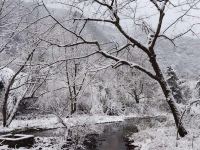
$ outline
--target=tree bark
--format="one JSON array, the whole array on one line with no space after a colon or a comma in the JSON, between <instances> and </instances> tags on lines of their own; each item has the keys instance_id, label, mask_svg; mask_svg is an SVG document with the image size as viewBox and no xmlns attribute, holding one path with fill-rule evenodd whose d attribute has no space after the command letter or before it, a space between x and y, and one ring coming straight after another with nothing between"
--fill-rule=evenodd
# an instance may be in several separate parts
<instances>
[{"instance_id":1,"label":"tree bark","mask_svg":"<svg viewBox=\"0 0 200 150\"><path fill-rule=\"evenodd\" d=\"M0 82L1 85L1 88L0 88L0 100L3 102L5 98L5 89L4 86L2 82ZM5 111L4 110L5 108L4 108L5 106L3 105L3 108L2 108L2 116L3 116L3 126L5 126L5 123L4 122L6 122L4 118L6 117ZM3 103L4 104L4 103Z\"/></svg>"},{"instance_id":2,"label":"tree bark","mask_svg":"<svg viewBox=\"0 0 200 150\"><path fill-rule=\"evenodd\" d=\"M6 122L5 127L8 127L11 123L15 116L18 109L20 103L22 99L22 98L19 99L18 97L16 104L14 104L14 106L11 112L10 113L10 114L7 118ZM25 91L25 93L26 93L26 92Z\"/></svg>"},{"instance_id":3,"label":"tree bark","mask_svg":"<svg viewBox=\"0 0 200 150\"><path fill-rule=\"evenodd\" d=\"M171 91L168 85L160 68L158 64L156 59L156 55L154 53L153 57L150 57L150 61L155 72L157 77L157 80L161 87L164 95L165 95L166 100L172 112L178 132L181 137L185 137L183 136L187 135L187 132L183 125L181 118L181 113L178 108L175 101Z\"/></svg>"},{"instance_id":4,"label":"tree bark","mask_svg":"<svg viewBox=\"0 0 200 150\"><path fill-rule=\"evenodd\" d=\"M176 125L176 126L178 130L178 132L181 137L185 137L183 136L187 135L187 132L183 125L182 121L181 120L181 114L177 106L171 91L165 80L161 80L159 83L162 88L162 90L164 94L168 104L172 112Z\"/></svg>"},{"instance_id":5,"label":"tree bark","mask_svg":"<svg viewBox=\"0 0 200 150\"><path fill-rule=\"evenodd\" d=\"M73 101L71 104L71 115L75 113L76 111L76 102Z\"/></svg>"},{"instance_id":6,"label":"tree bark","mask_svg":"<svg viewBox=\"0 0 200 150\"><path fill-rule=\"evenodd\" d=\"M2 116L3 114L3 127L7 126L6 125L7 117L7 105L8 93L7 95L5 91L4 97L2 98L4 98L3 101Z\"/></svg>"},{"instance_id":7,"label":"tree bark","mask_svg":"<svg viewBox=\"0 0 200 150\"><path fill-rule=\"evenodd\" d=\"M74 112L74 102L72 98L71 103L71 114L70 112L71 116Z\"/></svg>"}]
</instances>

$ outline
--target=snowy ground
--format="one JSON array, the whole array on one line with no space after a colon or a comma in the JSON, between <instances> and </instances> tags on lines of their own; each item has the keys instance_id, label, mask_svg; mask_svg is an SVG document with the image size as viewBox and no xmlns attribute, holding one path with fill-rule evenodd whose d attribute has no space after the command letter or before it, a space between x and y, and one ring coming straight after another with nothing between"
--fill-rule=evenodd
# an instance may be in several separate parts
<instances>
[{"instance_id":1,"label":"snowy ground","mask_svg":"<svg viewBox=\"0 0 200 150\"><path fill-rule=\"evenodd\" d=\"M136 145L140 146L141 150L200 150L200 115L187 115L184 120L185 126L188 132L188 134L183 138L177 138L177 131L172 116L168 117L169 120L161 126L159 127L153 128L149 128L147 129L134 134L130 137L130 141L134 141L132 145Z\"/></svg>"},{"instance_id":2,"label":"snowy ground","mask_svg":"<svg viewBox=\"0 0 200 150\"><path fill-rule=\"evenodd\" d=\"M200 150L199 144L200 142L200 130L190 129L188 129L189 133L186 137L177 139L177 136L175 127L169 127L165 128L160 128L148 129L140 132L136 134L132 135L131 139L135 140L134 144L140 146L141 148L141 150Z\"/></svg>"},{"instance_id":3,"label":"snowy ground","mask_svg":"<svg viewBox=\"0 0 200 150\"><path fill-rule=\"evenodd\" d=\"M44 116L44 117L27 120L28 119L20 120L13 120L9 128L0 128L0 133L6 132L18 129L28 128L32 128L49 129L58 128L63 126L60 122L58 118L58 117L51 115L46 115L48 116ZM96 124L107 123L116 122L120 122L125 121L123 120L127 118L138 117L146 117L144 116L137 116L133 115L125 116L113 116L101 115L103 116L97 115L78 115L71 118L62 118L62 119L67 126L69 128L73 126L88 124Z\"/></svg>"},{"instance_id":4,"label":"snowy ground","mask_svg":"<svg viewBox=\"0 0 200 150\"><path fill-rule=\"evenodd\" d=\"M28 120L13 120L13 121L9 127L10 128L0 128L0 133L6 132L18 129L29 128L34 128L47 129L63 127L63 126L59 121L59 120L56 116L52 116L52 115L50 116L39 118ZM85 115L80 115L82 116L78 116L70 118L62 118L65 123L68 127L70 127L78 125L90 124L94 124L103 123L125 121L123 120L127 117L132 117L130 116L107 116L91 115L93 116Z\"/></svg>"},{"instance_id":5,"label":"snowy ground","mask_svg":"<svg viewBox=\"0 0 200 150\"><path fill-rule=\"evenodd\" d=\"M8 132L19 129L28 128L52 129L55 128L63 127L63 126L59 121L57 117L52 115L49 115L49 116L33 119L30 118L30 120L13 120L9 128L0 128L0 132L3 133ZM107 116L91 115L93 116L86 115L82 115L80 116L76 116L72 118L62 118L65 123L69 128L72 127L80 125L83 125L88 124L86 125L93 124L100 124L114 122L120 122L124 121L125 118L130 117L135 117L133 116ZM61 149L66 140L64 138L66 137L58 137L54 136L56 137L35 137L36 143L32 149L34 150L41 149L48 150ZM6 146L0 146L0 149L11 150ZM27 148L20 148L20 150L24 150Z\"/></svg>"}]
</instances>

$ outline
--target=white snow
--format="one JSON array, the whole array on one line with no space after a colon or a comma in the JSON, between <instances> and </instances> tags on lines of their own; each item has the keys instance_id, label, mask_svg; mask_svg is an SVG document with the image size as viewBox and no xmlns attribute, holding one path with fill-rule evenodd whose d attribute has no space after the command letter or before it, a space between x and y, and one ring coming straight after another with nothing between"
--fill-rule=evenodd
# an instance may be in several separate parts
<instances>
[{"instance_id":1,"label":"white snow","mask_svg":"<svg viewBox=\"0 0 200 150\"><path fill-rule=\"evenodd\" d=\"M63 127L63 125L61 124L56 116L47 116L45 119L45 117L37 119L27 120L13 120L9 127L7 128L0 128L0 133L11 131L15 129L34 128L50 129L55 128ZM62 118L65 123L68 127L71 127L79 125L83 125L88 124L86 125L93 124L98 124L116 122L121 122L128 118L137 117L133 115L125 116L114 116L100 115L102 116L96 115L82 115L78 116L78 115L71 118ZM142 117L146 117L144 116L139 116Z\"/></svg>"},{"instance_id":2,"label":"white snow","mask_svg":"<svg viewBox=\"0 0 200 150\"><path fill-rule=\"evenodd\" d=\"M14 71L8 68L4 68L0 70L0 81L1 81L7 86L9 83L9 81L14 74Z\"/></svg>"},{"instance_id":3,"label":"white snow","mask_svg":"<svg viewBox=\"0 0 200 150\"><path fill-rule=\"evenodd\" d=\"M60 123L59 122L56 116L52 116L50 117L37 119L27 120L13 120L9 128L2 128L1 127L0 132L7 131L14 129L19 129L27 127L32 128L53 128L62 127L64 126ZM93 124L106 123L113 122L117 122L124 121L125 117L126 116L109 116L101 115L103 116L95 115L91 116L87 115L80 115L82 116L78 116L71 118L62 118L65 123L68 127L77 126L75 125Z\"/></svg>"},{"instance_id":4,"label":"white snow","mask_svg":"<svg viewBox=\"0 0 200 150\"><path fill-rule=\"evenodd\" d=\"M189 132L190 132L186 137L177 139L176 136L176 131L175 127L171 127L163 128L164 127L161 128L144 130L144 131L139 132L139 134L136 134L132 136L132 138L135 142L133 144L142 146L141 147L141 150L199 150L199 148L198 143L200 142L199 131L190 129Z\"/></svg>"}]
</instances>

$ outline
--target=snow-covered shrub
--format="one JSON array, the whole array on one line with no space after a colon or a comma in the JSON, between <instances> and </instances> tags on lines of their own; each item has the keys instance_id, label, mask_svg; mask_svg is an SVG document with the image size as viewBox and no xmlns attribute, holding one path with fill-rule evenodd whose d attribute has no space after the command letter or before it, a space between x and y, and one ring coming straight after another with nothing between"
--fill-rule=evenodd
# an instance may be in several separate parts
<instances>
[{"instance_id":1,"label":"snow-covered shrub","mask_svg":"<svg viewBox=\"0 0 200 150\"><path fill-rule=\"evenodd\" d=\"M50 91L46 94L41 97L40 98L38 101L38 105L41 112L45 113L49 113L56 114L62 116L62 115L66 116L69 115L69 110L70 104L68 99L67 98L65 91L52 91L54 90Z\"/></svg>"},{"instance_id":2,"label":"snow-covered shrub","mask_svg":"<svg viewBox=\"0 0 200 150\"><path fill-rule=\"evenodd\" d=\"M200 77L196 83L195 88L195 93L194 93L196 98L198 98L199 100L200 96Z\"/></svg>"},{"instance_id":3,"label":"snow-covered shrub","mask_svg":"<svg viewBox=\"0 0 200 150\"><path fill-rule=\"evenodd\" d=\"M85 103L81 102L82 103L78 103L77 108L77 113L80 114L89 114L90 113L91 107Z\"/></svg>"},{"instance_id":4,"label":"snow-covered shrub","mask_svg":"<svg viewBox=\"0 0 200 150\"><path fill-rule=\"evenodd\" d=\"M98 86L91 86L91 94L92 92L91 97L91 108L90 113L93 114L103 114L103 107L101 102L100 101L100 95L99 91Z\"/></svg>"},{"instance_id":5,"label":"snow-covered shrub","mask_svg":"<svg viewBox=\"0 0 200 150\"><path fill-rule=\"evenodd\" d=\"M111 116L118 115L116 116L123 114L122 109L122 104L119 102L115 101L111 101L107 103L108 107L106 113L106 114Z\"/></svg>"},{"instance_id":6,"label":"snow-covered shrub","mask_svg":"<svg viewBox=\"0 0 200 150\"><path fill-rule=\"evenodd\" d=\"M80 114L89 114L92 107L92 104L90 100L91 96L91 93L88 91L84 93L81 97L81 100L80 98L77 104L77 113Z\"/></svg>"},{"instance_id":7,"label":"snow-covered shrub","mask_svg":"<svg viewBox=\"0 0 200 150\"><path fill-rule=\"evenodd\" d=\"M0 69L0 80L4 85L4 87L7 87L9 83L10 80L15 73L14 71L8 68L2 68L4 69Z\"/></svg>"},{"instance_id":8,"label":"snow-covered shrub","mask_svg":"<svg viewBox=\"0 0 200 150\"><path fill-rule=\"evenodd\" d=\"M167 73L166 73L167 75L166 76L168 85L169 85L175 100L176 100L177 103L182 103L183 101L183 97L181 89L179 82L180 82L178 76L177 76L175 71L171 66L167 68Z\"/></svg>"},{"instance_id":9,"label":"snow-covered shrub","mask_svg":"<svg viewBox=\"0 0 200 150\"><path fill-rule=\"evenodd\" d=\"M189 102L192 98L193 94L188 82L185 80L180 80L180 84L179 82L181 90L183 98L183 99L182 103L185 104Z\"/></svg>"}]
</instances>

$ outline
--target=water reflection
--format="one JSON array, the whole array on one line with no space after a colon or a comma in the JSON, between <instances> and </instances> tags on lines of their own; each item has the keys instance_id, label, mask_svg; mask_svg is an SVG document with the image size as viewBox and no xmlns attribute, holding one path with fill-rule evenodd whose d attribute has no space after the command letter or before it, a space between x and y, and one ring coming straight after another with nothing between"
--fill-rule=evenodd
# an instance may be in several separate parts
<instances>
[{"instance_id":1,"label":"water reflection","mask_svg":"<svg viewBox=\"0 0 200 150\"><path fill-rule=\"evenodd\" d=\"M114 124L106 125L105 124L103 133L99 134L89 134L85 137L84 144L87 150L129 150L134 149L128 144L130 144L127 137L131 134L137 132L139 132L138 131L137 127L132 125L132 126L122 123L118 124Z\"/></svg>"}]
</instances>

